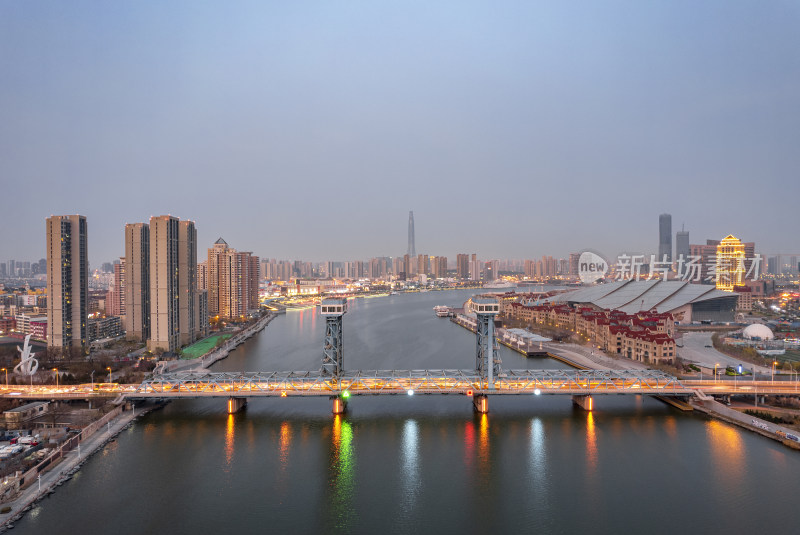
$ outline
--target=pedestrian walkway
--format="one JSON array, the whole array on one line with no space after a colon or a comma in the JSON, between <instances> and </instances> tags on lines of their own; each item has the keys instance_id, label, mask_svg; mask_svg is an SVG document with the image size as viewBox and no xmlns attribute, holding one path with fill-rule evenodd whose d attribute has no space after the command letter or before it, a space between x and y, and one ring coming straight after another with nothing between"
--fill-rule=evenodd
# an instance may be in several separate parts
<instances>
[{"instance_id":1,"label":"pedestrian walkway","mask_svg":"<svg viewBox=\"0 0 800 535\"><path fill-rule=\"evenodd\" d=\"M116 418L108 423L105 429L99 429L90 437L80 443L79 447L65 454L59 462L40 474L36 481L25 489L12 501L2 504L2 507L11 507L11 511L0 515L0 531L13 527L13 522L20 518L24 513L34 506L36 502L53 490L57 486L71 478L80 466L84 462L107 442L130 424L135 418L134 411L128 411L122 413ZM135 411L136 414L141 415L143 411Z\"/></svg>"}]
</instances>

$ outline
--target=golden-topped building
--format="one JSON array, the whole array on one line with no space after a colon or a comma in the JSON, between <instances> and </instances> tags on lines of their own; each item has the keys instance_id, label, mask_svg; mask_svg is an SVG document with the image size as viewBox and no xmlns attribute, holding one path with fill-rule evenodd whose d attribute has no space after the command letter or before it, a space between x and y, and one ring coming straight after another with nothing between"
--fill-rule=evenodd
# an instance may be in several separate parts
<instances>
[{"instance_id":1,"label":"golden-topped building","mask_svg":"<svg viewBox=\"0 0 800 535\"><path fill-rule=\"evenodd\" d=\"M745 245L737 238L732 235L728 235L717 245L716 256L716 265L715 280L717 289L725 291L732 292L736 286L743 286L745 275Z\"/></svg>"}]
</instances>

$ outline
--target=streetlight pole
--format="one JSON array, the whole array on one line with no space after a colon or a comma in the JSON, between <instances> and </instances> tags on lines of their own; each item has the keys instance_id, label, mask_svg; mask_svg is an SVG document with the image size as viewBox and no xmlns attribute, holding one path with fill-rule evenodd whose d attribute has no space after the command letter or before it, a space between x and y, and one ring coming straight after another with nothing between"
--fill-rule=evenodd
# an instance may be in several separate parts
<instances>
[{"instance_id":1,"label":"streetlight pole","mask_svg":"<svg viewBox=\"0 0 800 535\"><path fill-rule=\"evenodd\" d=\"M775 367L777 363L776 361L773 361L772 365L771 374L771 383L775 384L774 383L774 379Z\"/></svg>"},{"instance_id":2,"label":"streetlight pole","mask_svg":"<svg viewBox=\"0 0 800 535\"><path fill-rule=\"evenodd\" d=\"M6 389L8 389L8 377L7 368L2 368L2 372L3 370L5 373L5 377Z\"/></svg>"},{"instance_id":3,"label":"streetlight pole","mask_svg":"<svg viewBox=\"0 0 800 535\"><path fill-rule=\"evenodd\" d=\"M717 363L715 363L714 368L714 381L716 384L717 380L717 367L720 365Z\"/></svg>"},{"instance_id":4,"label":"streetlight pole","mask_svg":"<svg viewBox=\"0 0 800 535\"><path fill-rule=\"evenodd\" d=\"M109 367L107 367L107 369L109 373L108 378L109 376L108 382L111 383L111 368Z\"/></svg>"},{"instance_id":5,"label":"streetlight pole","mask_svg":"<svg viewBox=\"0 0 800 535\"><path fill-rule=\"evenodd\" d=\"M58 370L59 369L55 368L53 370L55 373L56 377L57 389L59 388L59 379Z\"/></svg>"}]
</instances>

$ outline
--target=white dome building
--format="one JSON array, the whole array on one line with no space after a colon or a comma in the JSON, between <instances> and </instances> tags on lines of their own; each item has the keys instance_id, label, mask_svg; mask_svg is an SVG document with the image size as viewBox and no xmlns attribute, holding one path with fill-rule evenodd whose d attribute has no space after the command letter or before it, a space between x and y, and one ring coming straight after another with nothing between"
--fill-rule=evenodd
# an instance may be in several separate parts
<instances>
[{"instance_id":1,"label":"white dome building","mask_svg":"<svg viewBox=\"0 0 800 535\"><path fill-rule=\"evenodd\" d=\"M743 330L743 338L750 340L773 340L774 336L773 332L766 325L760 324L751 324Z\"/></svg>"}]
</instances>

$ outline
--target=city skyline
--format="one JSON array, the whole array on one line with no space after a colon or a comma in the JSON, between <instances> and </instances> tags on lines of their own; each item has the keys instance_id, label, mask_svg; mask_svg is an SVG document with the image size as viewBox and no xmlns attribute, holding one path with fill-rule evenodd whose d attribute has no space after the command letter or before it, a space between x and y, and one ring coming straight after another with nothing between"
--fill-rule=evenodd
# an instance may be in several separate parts
<instances>
[{"instance_id":1,"label":"city skyline","mask_svg":"<svg viewBox=\"0 0 800 535\"><path fill-rule=\"evenodd\" d=\"M0 229L0 255L29 260L44 258L42 221L50 214L84 214L91 229L90 264L96 266L124 255L124 225L166 213L195 221L201 250L222 236L265 258L342 259L400 255L407 247L406 213L415 211L416 251L447 256L477 252L481 258L533 258L594 248L612 257L621 251L655 252L655 215L668 212L698 243L732 234L770 254L800 249L793 229L800 181L796 180L800 74L798 62L800 8L791 3L708 2L701 4L506 4L319 5L310 7L135 3L122 10L100 3L63 10L55 3L0 5L0 58L8 81L0 87L4 119L0 124L0 160L7 221Z\"/></svg>"}]
</instances>

